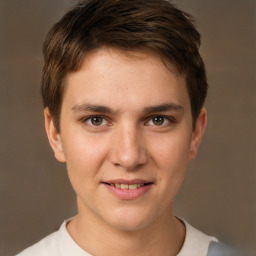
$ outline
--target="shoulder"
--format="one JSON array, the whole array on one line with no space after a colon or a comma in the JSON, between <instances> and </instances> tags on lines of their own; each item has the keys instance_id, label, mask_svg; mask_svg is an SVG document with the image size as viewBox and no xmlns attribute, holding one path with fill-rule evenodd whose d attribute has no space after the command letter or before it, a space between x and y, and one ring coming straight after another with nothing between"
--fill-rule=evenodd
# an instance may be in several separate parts
<instances>
[{"instance_id":1,"label":"shoulder","mask_svg":"<svg viewBox=\"0 0 256 256\"><path fill-rule=\"evenodd\" d=\"M240 254L241 253L237 251L225 244L220 242L216 242L212 241L209 246L209 248L207 256L239 256Z\"/></svg>"},{"instance_id":2,"label":"shoulder","mask_svg":"<svg viewBox=\"0 0 256 256\"><path fill-rule=\"evenodd\" d=\"M33 256L38 255L36 256L54 255L58 255L57 252L58 245L57 247L59 234L60 231L57 231L44 238L32 246L29 247L17 255L15 256Z\"/></svg>"},{"instance_id":3,"label":"shoulder","mask_svg":"<svg viewBox=\"0 0 256 256\"><path fill-rule=\"evenodd\" d=\"M59 230L55 232L41 240L37 243L30 247L26 249L17 255L15 256L69 256L73 255L80 256L90 256L90 255L80 248L75 242L69 234L66 227L67 223L72 219L69 219L62 224Z\"/></svg>"},{"instance_id":4,"label":"shoulder","mask_svg":"<svg viewBox=\"0 0 256 256\"><path fill-rule=\"evenodd\" d=\"M215 237L211 236L209 236L196 229L189 224L184 220L180 219L184 224L186 228L186 233L185 240L183 246L181 250L177 256L232 256L239 256L238 252L236 251L232 248L223 243L219 242Z\"/></svg>"},{"instance_id":5,"label":"shoulder","mask_svg":"<svg viewBox=\"0 0 256 256\"><path fill-rule=\"evenodd\" d=\"M218 242L218 241L215 237L209 236L196 229L189 224L184 220L180 219L184 224L186 229L185 241L181 250L177 256L188 256L186 255L195 256L207 256L208 249L211 242Z\"/></svg>"}]
</instances>

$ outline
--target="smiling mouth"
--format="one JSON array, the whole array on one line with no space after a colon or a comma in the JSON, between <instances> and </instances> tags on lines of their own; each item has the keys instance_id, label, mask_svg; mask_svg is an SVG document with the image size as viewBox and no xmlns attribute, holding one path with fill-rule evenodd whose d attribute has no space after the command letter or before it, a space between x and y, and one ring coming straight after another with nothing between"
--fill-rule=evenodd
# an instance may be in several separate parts
<instances>
[{"instance_id":1,"label":"smiling mouth","mask_svg":"<svg viewBox=\"0 0 256 256\"><path fill-rule=\"evenodd\" d=\"M155 183L143 180L137 179L139 180L130 180L130 181L119 179L121 180L113 180L101 183L113 194L118 198L122 200L132 200L136 199L140 197L152 189L152 185Z\"/></svg>"},{"instance_id":2,"label":"smiling mouth","mask_svg":"<svg viewBox=\"0 0 256 256\"><path fill-rule=\"evenodd\" d=\"M104 183L104 184L114 187L124 190L132 190L145 186L152 184L153 183L147 183L131 184L115 183Z\"/></svg>"}]
</instances>

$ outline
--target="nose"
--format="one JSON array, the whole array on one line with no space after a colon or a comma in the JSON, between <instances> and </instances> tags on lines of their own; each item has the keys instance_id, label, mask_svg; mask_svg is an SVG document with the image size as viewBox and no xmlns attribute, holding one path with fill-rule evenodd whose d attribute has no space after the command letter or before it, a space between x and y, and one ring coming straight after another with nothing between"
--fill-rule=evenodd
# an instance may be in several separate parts
<instances>
[{"instance_id":1,"label":"nose","mask_svg":"<svg viewBox=\"0 0 256 256\"><path fill-rule=\"evenodd\" d=\"M122 167L126 170L134 170L143 165L147 163L148 159L148 153L147 155L146 145L142 135L138 128L129 126L124 127L119 127L113 136L113 140L112 149L110 153L110 159L112 163L116 166Z\"/></svg>"}]
</instances>

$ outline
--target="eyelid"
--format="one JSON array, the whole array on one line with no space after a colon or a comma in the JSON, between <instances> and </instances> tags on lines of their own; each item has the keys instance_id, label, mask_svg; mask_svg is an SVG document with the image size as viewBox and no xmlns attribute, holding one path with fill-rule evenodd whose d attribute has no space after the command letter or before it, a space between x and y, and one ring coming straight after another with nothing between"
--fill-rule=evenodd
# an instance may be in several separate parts
<instances>
[{"instance_id":1,"label":"eyelid","mask_svg":"<svg viewBox=\"0 0 256 256\"><path fill-rule=\"evenodd\" d=\"M89 115L80 119L82 123L86 123L91 126L95 127L99 127L107 125L111 125L111 121L110 118L100 114L91 114L93 115ZM146 119L145 125L150 125L149 122L153 120L153 118L157 117L161 117L168 121L168 123L173 124L177 123L177 119L172 116L165 115L161 114L156 114L148 117ZM107 122L103 124L102 124L98 126L92 124L88 124L88 120L92 119L94 117L99 117L103 119L103 122ZM168 124L162 124L164 125L159 125L159 127L164 126L168 126ZM153 124L152 125L153 126L158 126Z\"/></svg>"},{"instance_id":2,"label":"eyelid","mask_svg":"<svg viewBox=\"0 0 256 256\"><path fill-rule=\"evenodd\" d=\"M95 117L98 117L103 119L103 123L104 122L110 123L108 119L110 119L104 116L105 115L101 115L93 114L95 115L90 115L82 118L81 121L82 123L86 123L91 126L96 127L100 127L105 125L107 124L102 124L98 126L92 124L88 124L88 121Z\"/></svg>"},{"instance_id":3,"label":"eyelid","mask_svg":"<svg viewBox=\"0 0 256 256\"><path fill-rule=\"evenodd\" d=\"M153 115L147 118L147 120L145 124L148 125L149 125L148 123L153 120L153 118L157 117L161 117L167 120L169 123L174 124L177 122L176 118L175 118L172 116L165 115L159 114L155 114L157 115ZM169 124L162 124L164 125L159 125L159 127L167 126ZM156 125L152 124L154 126L158 126Z\"/></svg>"}]
</instances>

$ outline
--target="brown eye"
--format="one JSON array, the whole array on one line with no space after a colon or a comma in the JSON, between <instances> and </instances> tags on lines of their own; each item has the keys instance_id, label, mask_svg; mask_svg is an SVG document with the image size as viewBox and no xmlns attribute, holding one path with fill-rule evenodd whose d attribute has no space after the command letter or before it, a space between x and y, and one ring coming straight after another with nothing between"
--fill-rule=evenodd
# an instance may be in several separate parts
<instances>
[{"instance_id":1,"label":"brown eye","mask_svg":"<svg viewBox=\"0 0 256 256\"><path fill-rule=\"evenodd\" d=\"M153 117L152 120L153 124L159 126L164 124L165 118L161 116L155 116L157 117Z\"/></svg>"},{"instance_id":2,"label":"brown eye","mask_svg":"<svg viewBox=\"0 0 256 256\"><path fill-rule=\"evenodd\" d=\"M96 126L100 126L103 122L103 118L99 116L94 116L96 117L91 117L90 120L92 125Z\"/></svg>"}]
</instances>

